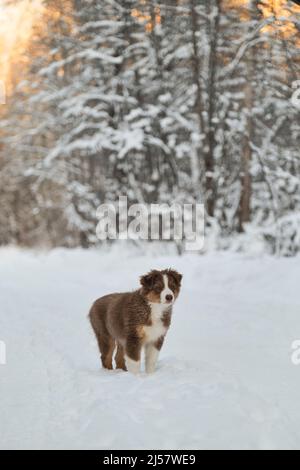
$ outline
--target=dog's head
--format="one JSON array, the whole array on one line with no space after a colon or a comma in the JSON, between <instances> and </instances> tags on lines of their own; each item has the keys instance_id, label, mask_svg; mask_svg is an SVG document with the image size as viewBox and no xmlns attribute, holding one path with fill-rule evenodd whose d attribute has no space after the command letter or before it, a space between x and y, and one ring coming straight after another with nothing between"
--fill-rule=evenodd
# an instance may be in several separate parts
<instances>
[{"instance_id":1,"label":"dog's head","mask_svg":"<svg viewBox=\"0 0 300 470\"><path fill-rule=\"evenodd\" d=\"M140 280L142 287L142 293L149 302L154 303L158 303L168 305L172 305L178 297L180 291L181 285L182 275L176 271L172 269L167 269L161 271L157 270L153 270L147 274L141 277Z\"/></svg>"}]
</instances>

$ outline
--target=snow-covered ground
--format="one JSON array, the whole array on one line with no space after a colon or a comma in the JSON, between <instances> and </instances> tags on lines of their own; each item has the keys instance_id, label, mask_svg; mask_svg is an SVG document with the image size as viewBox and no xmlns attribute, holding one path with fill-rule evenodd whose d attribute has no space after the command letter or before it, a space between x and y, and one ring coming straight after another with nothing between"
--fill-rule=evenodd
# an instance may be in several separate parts
<instances>
[{"instance_id":1,"label":"snow-covered ground","mask_svg":"<svg viewBox=\"0 0 300 470\"><path fill-rule=\"evenodd\" d=\"M132 255L116 250L109 254L93 251L74 251L56 250L47 254L24 252L11 248L0 250L0 340L5 341L7 349L7 365L0 365L0 449L65 448L118 449L156 448L163 449L226 448L300 448L300 368L291 363L291 343L300 337L300 259L250 258L244 255L217 253L204 256L190 255L157 257ZM174 267L184 274L183 290L175 308L173 323L161 355L157 372L153 375L136 377L124 372L101 370L96 344L87 319L88 310L94 299L108 292L136 288L138 276L151 267Z\"/></svg>"}]
</instances>

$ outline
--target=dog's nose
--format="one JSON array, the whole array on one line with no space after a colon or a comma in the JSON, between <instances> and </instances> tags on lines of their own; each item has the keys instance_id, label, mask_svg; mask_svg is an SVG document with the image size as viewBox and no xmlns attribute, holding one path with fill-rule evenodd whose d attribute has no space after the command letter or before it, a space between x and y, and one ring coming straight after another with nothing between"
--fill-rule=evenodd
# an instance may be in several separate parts
<instances>
[{"instance_id":1,"label":"dog's nose","mask_svg":"<svg viewBox=\"0 0 300 470\"><path fill-rule=\"evenodd\" d=\"M171 302L173 300L173 296L169 294L167 295L166 296L166 301Z\"/></svg>"}]
</instances>

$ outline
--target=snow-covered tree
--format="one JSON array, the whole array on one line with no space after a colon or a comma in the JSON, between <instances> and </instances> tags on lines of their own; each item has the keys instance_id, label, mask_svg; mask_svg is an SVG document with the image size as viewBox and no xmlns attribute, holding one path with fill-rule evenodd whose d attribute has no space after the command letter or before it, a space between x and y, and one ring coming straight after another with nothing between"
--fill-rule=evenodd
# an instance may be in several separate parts
<instances>
[{"instance_id":1,"label":"snow-covered tree","mask_svg":"<svg viewBox=\"0 0 300 470\"><path fill-rule=\"evenodd\" d=\"M299 250L299 109L293 99L299 77L299 10L289 2L278 11L278 2L226 0L164 0L160 2L152 0L46 0L42 26L36 28L32 38L24 78L14 90L1 121L0 180L2 207L0 211L0 242L77 246L89 246L96 243L96 209L100 202L114 201L121 195L127 195L130 202L204 202L206 206L208 233L217 232L223 247L238 233L250 231L263 238L273 252L293 253Z\"/></svg>"}]
</instances>

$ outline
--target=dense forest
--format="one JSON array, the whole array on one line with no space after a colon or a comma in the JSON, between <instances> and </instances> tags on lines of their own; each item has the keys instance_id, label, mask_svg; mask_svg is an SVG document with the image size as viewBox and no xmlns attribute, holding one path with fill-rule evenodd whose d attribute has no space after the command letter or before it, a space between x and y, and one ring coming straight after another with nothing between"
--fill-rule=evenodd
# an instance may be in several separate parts
<instances>
[{"instance_id":1,"label":"dense forest","mask_svg":"<svg viewBox=\"0 0 300 470\"><path fill-rule=\"evenodd\" d=\"M300 10L292 1L223 0L47 0L39 21L35 25L6 103L0 110L0 244L16 244L24 246L92 246L98 243L96 236L96 208L103 202L113 201L125 194L131 203L173 203L204 202L206 209L207 239L213 239L216 246L225 249L237 240L261 240L269 252L292 256L300 249L300 92Z\"/></svg>"}]
</instances>

